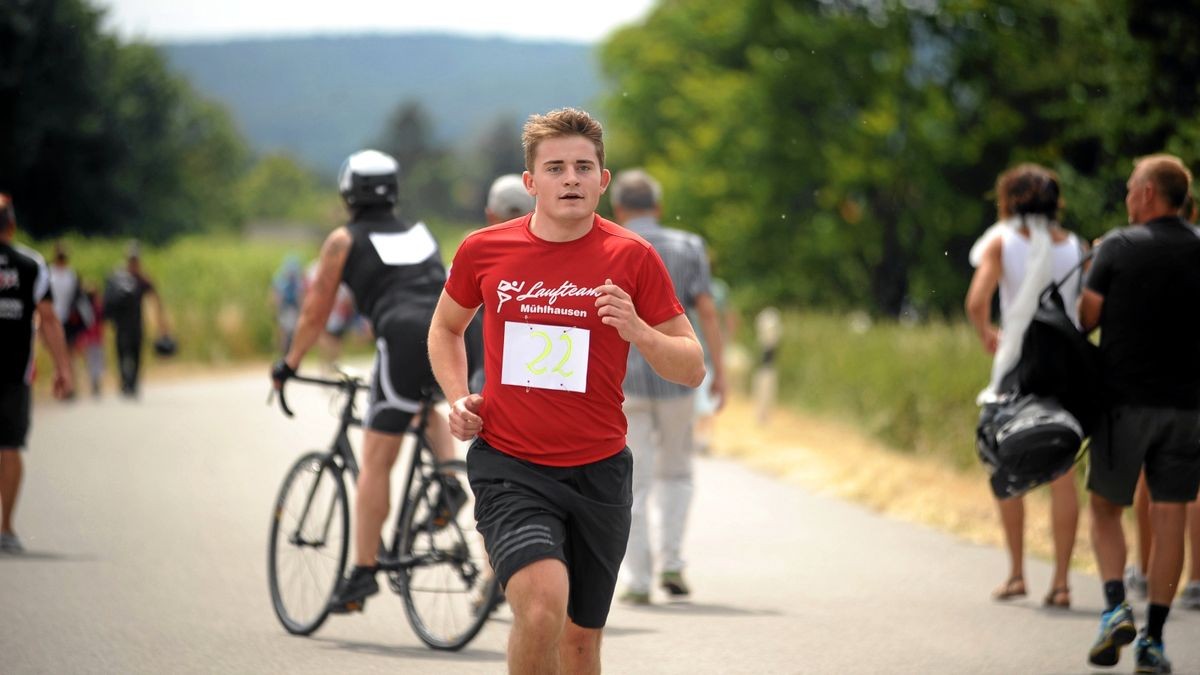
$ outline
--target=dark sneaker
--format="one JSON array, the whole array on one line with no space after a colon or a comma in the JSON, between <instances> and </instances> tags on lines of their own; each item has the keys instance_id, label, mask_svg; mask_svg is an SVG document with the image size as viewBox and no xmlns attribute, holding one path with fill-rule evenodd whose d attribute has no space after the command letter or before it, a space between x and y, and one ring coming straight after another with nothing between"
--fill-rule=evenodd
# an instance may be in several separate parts
<instances>
[{"instance_id":1,"label":"dark sneaker","mask_svg":"<svg viewBox=\"0 0 1200 675\"><path fill-rule=\"evenodd\" d=\"M25 550L20 540L15 533L7 532L9 533L0 533L0 552L11 554L21 554Z\"/></svg>"},{"instance_id":2,"label":"dark sneaker","mask_svg":"<svg viewBox=\"0 0 1200 675\"><path fill-rule=\"evenodd\" d=\"M690 589L683 577L681 572L676 572L666 571L661 574L660 581L660 586L664 590L674 599L681 599L690 596Z\"/></svg>"},{"instance_id":3,"label":"dark sneaker","mask_svg":"<svg viewBox=\"0 0 1200 675\"><path fill-rule=\"evenodd\" d=\"M1089 653L1088 660L1091 664L1101 666L1112 666L1118 664L1121 648L1130 643L1137 637L1137 632L1132 609L1128 603L1122 603L1115 608L1102 614L1098 638Z\"/></svg>"},{"instance_id":4,"label":"dark sneaker","mask_svg":"<svg viewBox=\"0 0 1200 675\"><path fill-rule=\"evenodd\" d=\"M341 581L329 605L330 612L340 614L363 611L367 597L378 593L379 587L375 579L376 568L356 566L348 577Z\"/></svg>"},{"instance_id":5,"label":"dark sneaker","mask_svg":"<svg viewBox=\"0 0 1200 675\"><path fill-rule=\"evenodd\" d=\"M1166 657L1163 642L1151 638L1143 632L1138 638L1135 647L1136 668L1134 673L1145 674L1168 674L1172 672L1170 661Z\"/></svg>"},{"instance_id":6,"label":"dark sneaker","mask_svg":"<svg viewBox=\"0 0 1200 675\"><path fill-rule=\"evenodd\" d=\"M439 530L443 528L455 519L462 507L468 500L468 495L456 476L444 476L440 482L441 486L441 491L438 497L436 506L419 527L420 530Z\"/></svg>"}]
</instances>

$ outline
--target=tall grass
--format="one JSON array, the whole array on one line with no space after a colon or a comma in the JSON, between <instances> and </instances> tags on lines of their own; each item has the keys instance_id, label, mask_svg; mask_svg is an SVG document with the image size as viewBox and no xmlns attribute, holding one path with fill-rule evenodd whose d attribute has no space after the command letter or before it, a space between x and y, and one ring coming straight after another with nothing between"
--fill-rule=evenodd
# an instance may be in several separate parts
<instances>
[{"instance_id":1,"label":"tall grass","mask_svg":"<svg viewBox=\"0 0 1200 675\"><path fill-rule=\"evenodd\" d=\"M275 355L275 316L270 303L270 283L275 272L287 254L297 254L303 262L316 258L320 242L270 241L248 240L234 235L185 236L164 247L142 246L140 254L144 271L155 282L179 346L178 360L216 364ZM66 238L71 263L85 283L102 291L105 277L124 262L126 240L73 237ZM430 226L441 243L444 257L452 257L468 226L435 224ZM50 263L53 253L53 242L25 242L43 254ZM145 315L147 334L155 335L154 312L147 306Z\"/></svg>"},{"instance_id":2,"label":"tall grass","mask_svg":"<svg viewBox=\"0 0 1200 675\"><path fill-rule=\"evenodd\" d=\"M784 314L784 331L777 358L780 400L847 420L900 451L942 456L961 468L976 463L973 440L978 411L973 400L986 383L990 372L990 358L983 352L972 330L964 323L935 322L907 325L894 322L871 322L863 316L789 312Z\"/></svg>"}]
</instances>

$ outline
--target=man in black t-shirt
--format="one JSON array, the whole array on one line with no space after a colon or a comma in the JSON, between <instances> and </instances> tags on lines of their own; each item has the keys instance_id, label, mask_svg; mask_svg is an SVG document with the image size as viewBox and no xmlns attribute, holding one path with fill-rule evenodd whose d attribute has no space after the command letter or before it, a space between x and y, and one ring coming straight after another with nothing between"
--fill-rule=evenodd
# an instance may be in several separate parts
<instances>
[{"instance_id":1,"label":"man in black t-shirt","mask_svg":"<svg viewBox=\"0 0 1200 675\"><path fill-rule=\"evenodd\" d=\"M47 265L39 254L14 242L16 224L11 201L7 195L0 194L0 553L21 553L23 548L13 529L12 521L21 482L23 465L21 456L30 424L31 388L33 373L33 335L35 331L35 317L40 323L40 334L53 356L55 371L53 390L56 397L63 398L72 392L69 358L63 331L54 308Z\"/></svg>"},{"instance_id":2,"label":"man in black t-shirt","mask_svg":"<svg viewBox=\"0 0 1200 675\"><path fill-rule=\"evenodd\" d=\"M1177 215L1190 192L1191 174L1179 159L1168 155L1155 155L1139 159L1127 183L1126 205L1131 226L1109 233L1099 247L1080 301L1080 321L1085 330L1101 327L1100 345L1109 413L1092 438L1088 481L1093 521L1093 541L1107 601L1098 639L1088 655L1094 665L1115 665L1122 647L1137 638L1135 653L1139 673L1171 672L1163 647L1163 628L1182 572L1186 504L1196 498L1200 482L1200 351L1196 346L1200 317L1195 305L1200 295L1200 239L1191 225ZM1137 636L1132 610L1126 602L1122 573L1127 554L1121 514L1131 504L1136 484L1143 467L1151 495L1153 532L1147 624L1142 634Z\"/></svg>"},{"instance_id":3,"label":"man in black t-shirt","mask_svg":"<svg viewBox=\"0 0 1200 675\"><path fill-rule=\"evenodd\" d=\"M136 241L130 243L127 248L125 265L114 270L106 281L104 299L104 311L107 319L113 322L115 333L114 345L121 382L121 394L127 398L136 398L138 392L142 351L144 335L143 299L148 296L153 302L155 320L160 338L170 333L161 298L152 282L142 269L140 255L140 247Z\"/></svg>"}]
</instances>

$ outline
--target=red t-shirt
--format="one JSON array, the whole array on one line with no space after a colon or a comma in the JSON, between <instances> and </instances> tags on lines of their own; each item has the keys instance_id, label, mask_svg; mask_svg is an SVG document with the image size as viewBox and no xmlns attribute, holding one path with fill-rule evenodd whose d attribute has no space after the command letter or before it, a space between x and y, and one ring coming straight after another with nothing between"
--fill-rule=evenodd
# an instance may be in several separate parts
<instances>
[{"instance_id":1,"label":"red t-shirt","mask_svg":"<svg viewBox=\"0 0 1200 675\"><path fill-rule=\"evenodd\" d=\"M474 232L459 246L444 289L455 302L467 308L483 305L485 384L482 394L483 440L497 449L524 460L549 466L576 466L605 459L625 448L627 431L622 388L630 346L614 328L604 325L596 312L597 288L608 279L629 293L640 317L653 327L683 312L666 268L653 247L641 237L596 215L590 232L575 241L547 242L530 233L531 214Z\"/></svg>"}]
</instances>

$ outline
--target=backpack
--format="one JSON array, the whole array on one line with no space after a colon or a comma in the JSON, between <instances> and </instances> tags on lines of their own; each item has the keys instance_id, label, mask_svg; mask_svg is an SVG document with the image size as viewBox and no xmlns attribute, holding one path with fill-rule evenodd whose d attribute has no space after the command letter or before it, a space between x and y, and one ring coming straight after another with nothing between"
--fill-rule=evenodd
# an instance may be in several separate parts
<instances>
[{"instance_id":1,"label":"backpack","mask_svg":"<svg viewBox=\"0 0 1200 675\"><path fill-rule=\"evenodd\" d=\"M1039 296L1039 305L1023 337L1021 356L1013 370L1018 392L1056 399L1062 407L1077 419L1086 436L1090 435L1103 411L1101 366L1099 348L1090 342L1071 320L1067 312L1059 288L1077 272L1082 276L1082 266L1091 258L1089 253L1062 279L1049 285Z\"/></svg>"},{"instance_id":2,"label":"backpack","mask_svg":"<svg viewBox=\"0 0 1200 675\"><path fill-rule=\"evenodd\" d=\"M991 486L996 497L1001 499L1018 496L1035 487L1052 481L1065 474L1081 455L1081 446L1098 420L1102 409L1099 352L1075 326L1067 313L1059 288L1076 273L1091 255L1084 257L1064 278L1051 284L1040 294L1038 307L1023 337L1020 358L1003 380L1006 390L996 401L984 404L976 430L976 449L979 457L991 474Z\"/></svg>"}]
</instances>

